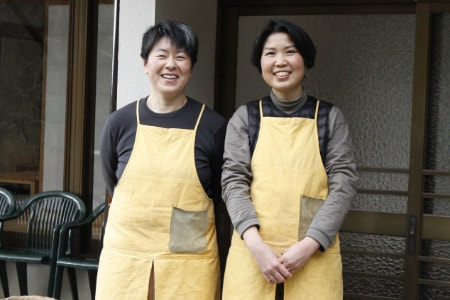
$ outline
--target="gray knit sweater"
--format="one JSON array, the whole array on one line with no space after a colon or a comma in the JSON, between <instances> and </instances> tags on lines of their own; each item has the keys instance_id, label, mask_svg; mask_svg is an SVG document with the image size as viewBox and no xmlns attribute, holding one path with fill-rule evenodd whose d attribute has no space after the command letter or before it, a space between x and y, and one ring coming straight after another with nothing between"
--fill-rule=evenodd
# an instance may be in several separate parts
<instances>
[{"instance_id":1,"label":"gray knit sweater","mask_svg":"<svg viewBox=\"0 0 450 300\"><path fill-rule=\"evenodd\" d=\"M321 250L326 250L332 242L351 206L351 202L355 195L357 178L355 158L352 149L352 143L347 123L342 112L334 105L329 114L329 133L325 167L328 177L329 194L326 200L314 218L306 234L319 242ZM224 161L222 176L222 195L227 207L232 222L237 233L241 236L245 230L252 226L259 226L258 218L250 197L250 188L252 177L250 148L248 141L248 123L247 106L243 105L237 109L228 124L225 142ZM279 100L271 93L271 99L276 107L287 114L297 111L304 105L308 96L303 92L302 96L296 100L287 102Z\"/></svg>"}]
</instances>

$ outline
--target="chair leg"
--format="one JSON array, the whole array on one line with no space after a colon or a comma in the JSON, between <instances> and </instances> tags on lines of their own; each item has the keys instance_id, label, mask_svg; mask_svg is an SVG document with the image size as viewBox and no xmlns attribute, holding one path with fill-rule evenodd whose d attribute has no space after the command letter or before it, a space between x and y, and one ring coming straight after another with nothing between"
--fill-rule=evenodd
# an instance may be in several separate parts
<instances>
[{"instance_id":1,"label":"chair leg","mask_svg":"<svg viewBox=\"0 0 450 300\"><path fill-rule=\"evenodd\" d=\"M71 268L67 268L68 273L69 277L69 281L73 300L78 300L78 291L77 287L76 274L75 269Z\"/></svg>"},{"instance_id":2,"label":"chair leg","mask_svg":"<svg viewBox=\"0 0 450 300\"><path fill-rule=\"evenodd\" d=\"M6 265L5 261L0 261L0 272L1 282L3 290L3 295L4 293L5 298L10 296L9 291L9 285L7 275Z\"/></svg>"},{"instance_id":3,"label":"chair leg","mask_svg":"<svg viewBox=\"0 0 450 300\"><path fill-rule=\"evenodd\" d=\"M48 297L52 297L53 292L54 294L54 290L55 276L57 267L56 260L50 259L49 268L50 269L49 274L49 278L48 283L46 296Z\"/></svg>"},{"instance_id":4,"label":"chair leg","mask_svg":"<svg viewBox=\"0 0 450 300\"><path fill-rule=\"evenodd\" d=\"M63 275L64 271L64 268L62 267L57 266L56 268L54 280L53 293L52 297L56 299L60 299L62 284ZM51 277L50 280L52 280Z\"/></svg>"},{"instance_id":5,"label":"chair leg","mask_svg":"<svg viewBox=\"0 0 450 300\"><path fill-rule=\"evenodd\" d=\"M96 284L97 274L97 270L88 270L89 286L90 284L91 299L94 300L95 300Z\"/></svg>"},{"instance_id":6,"label":"chair leg","mask_svg":"<svg viewBox=\"0 0 450 300\"><path fill-rule=\"evenodd\" d=\"M16 262L16 267L18 278L19 283L20 295L28 295L27 278L27 264L24 262Z\"/></svg>"}]
</instances>

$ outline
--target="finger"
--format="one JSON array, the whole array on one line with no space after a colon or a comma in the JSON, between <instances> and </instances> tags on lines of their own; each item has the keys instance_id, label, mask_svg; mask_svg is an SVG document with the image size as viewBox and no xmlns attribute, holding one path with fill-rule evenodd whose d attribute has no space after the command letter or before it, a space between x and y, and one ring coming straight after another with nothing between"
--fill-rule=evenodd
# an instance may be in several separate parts
<instances>
[{"instance_id":1,"label":"finger","mask_svg":"<svg viewBox=\"0 0 450 300\"><path fill-rule=\"evenodd\" d=\"M279 280L280 276L275 275L277 274L271 273L267 273L269 274L265 275L266 281L270 283L279 283Z\"/></svg>"},{"instance_id":2,"label":"finger","mask_svg":"<svg viewBox=\"0 0 450 300\"><path fill-rule=\"evenodd\" d=\"M278 271L283 278L284 279L291 278L292 276L292 274L288 266L281 264L278 269L277 271Z\"/></svg>"}]
</instances>

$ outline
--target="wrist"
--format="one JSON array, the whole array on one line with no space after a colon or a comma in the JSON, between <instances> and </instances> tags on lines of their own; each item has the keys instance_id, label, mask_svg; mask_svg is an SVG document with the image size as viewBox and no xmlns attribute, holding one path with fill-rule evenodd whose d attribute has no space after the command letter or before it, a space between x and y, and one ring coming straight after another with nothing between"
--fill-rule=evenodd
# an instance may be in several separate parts
<instances>
[{"instance_id":1,"label":"wrist","mask_svg":"<svg viewBox=\"0 0 450 300\"><path fill-rule=\"evenodd\" d=\"M320 247L320 244L316 240L309 236L305 236L302 240L301 242L303 242L310 251L311 253L315 253Z\"/></svg>"},{"instance_id":2,"label":"wrist","mask_svg":"<svg viewBox=\"0 0 450 300\"><path fill-rule=\"evenodd\" d=\"M258 230L256 226L251 226L244 231L242 235L243 239L245 242L250 251L253 252L253 249L258 248L260 247L258 246L262 241L261 237Z\"/></svg>"}]
</instances>

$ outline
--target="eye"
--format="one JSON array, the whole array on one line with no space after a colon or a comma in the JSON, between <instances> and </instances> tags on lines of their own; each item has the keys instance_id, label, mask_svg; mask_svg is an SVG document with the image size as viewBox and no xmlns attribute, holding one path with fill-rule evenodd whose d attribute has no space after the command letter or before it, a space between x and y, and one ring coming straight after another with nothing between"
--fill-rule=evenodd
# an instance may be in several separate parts
<instances>
[{"instance_id":1,"label":"eye","mask_svg":"<svg viewBox=\"0 0 450 300\"><path fill-rule=\"evenodd\" d=\"M262 54L265 56L272 56L276 53L273 51L266 51Z\"/></svg>"},{"instance_id":2,"label":"eye","mask_svg":"<svg viewBox=\"0 0 450 300\"><path fill-rule=\"evenodd\" d=\"M296 54L297 52L297 50L295 49L288 49L287 52L287 54Z\"/></svg>"}]
</instances>

